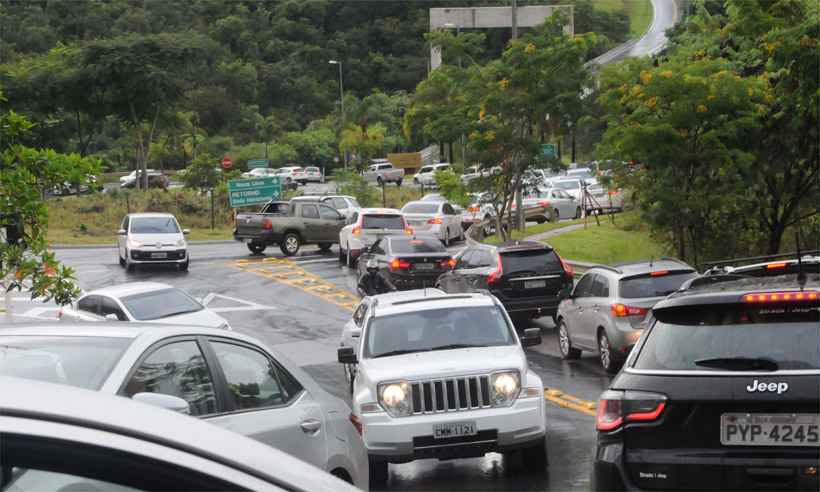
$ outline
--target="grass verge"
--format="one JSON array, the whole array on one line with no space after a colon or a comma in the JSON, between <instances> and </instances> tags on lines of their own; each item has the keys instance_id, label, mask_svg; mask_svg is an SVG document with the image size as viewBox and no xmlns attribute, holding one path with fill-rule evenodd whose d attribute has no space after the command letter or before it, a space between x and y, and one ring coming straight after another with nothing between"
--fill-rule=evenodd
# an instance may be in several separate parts
<instances>
[{"instance_id":1,"label":"grass verge","mask_svg":"<svg viewBox=\"0 0 820 492\"><path fill-rule=\"evenodd\" d=\"M521 240L534 235L547 232L583 222L581 219L554 223L554 222L539 224L526 227L524 231L514 231L510 240ZM482 242L486 244L500 244L501 242L500 238L496 235L487 238Z\"/></svg>"},{"instance_id":2,"label":"grass verge","mask_svg":"<svg viewBox=\"0 0 820 492\"><path fill-rule=\"evenodd\" d=\"M629 16L631 36L636 37L642 36L650 26L653 16L653 9L650 0L594 0L595 8L607 11L623 11Z\"/></svg>"},{"instance_id":3,"label":"grass verge","mask_svg":"<svg viewBox=\"0 0 820 492\"><path fill-rule=\"evenodd\" d=\"M652 238L646 226L640 223L637 214L633 213L615 214L616 224L612 224L607 216L601 217L601 226L596 225L594 219L590 219L588 227L550 238L550 243L563 258L579 261L606 264L646 259L653 257L658 258L667 253L667 248Z\"/></svg>"}]
</instances>

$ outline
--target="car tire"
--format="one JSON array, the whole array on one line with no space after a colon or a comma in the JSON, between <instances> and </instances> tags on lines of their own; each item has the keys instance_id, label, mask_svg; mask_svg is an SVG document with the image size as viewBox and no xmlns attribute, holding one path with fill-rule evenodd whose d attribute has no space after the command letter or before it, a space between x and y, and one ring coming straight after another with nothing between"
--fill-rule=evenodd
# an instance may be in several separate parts
<instances>
[{"instance_id":1,"label":"car tire","mask_svg":"<svg viewBox=\"0 0 820 492\"><path fill-rule=\"evenodd\" d=\"M332 243L322 243L318 245L319 250L324 253L326 253L330 251L332 247Z\"/></svg>"},{"instance_id":2,"label":"car tire","mask_svg":"<svg viewBox=\"0 0 820 492\"><path fill-rule=\"evenodd\" d=\"M346 253L345 251L340 244L339 248L338 259L340 265L345 264L346 260Z\"/></svg>"},{"instance_id":3,"label":"car tire","mask_svg":"<svg viewBox=\"0 0 820 492\"><path fill-rule=\"evenodd\" d=\"M387 484L388 478L388 463L385 461L380 461L376 459L371 455L368 456L369 466L369 485L371 490L378 490L382 488Z\"/></svg>"},{"instance_id":4,"label":"car tire","mask_svg":"<svg viewBox=\"0 0 820 492\"><path fill-rule=\"evenodd\" d=\"M581 355L582 351L579 349L572 346L567 327L565 322L562 318L557 325L556 335L558 339L559 350L561 354L562 359L569 360L578 359Z\"/></svg>"},{"instance_id":5,"label":"car tire","mask_svg":"<svg viewBox=\"0 0 820 492\"><path fill-rule=\"evenodd\" d=\"M125 267L126 265L126 260L120 256L119 257L119 252L118 254L119 264L121 267Z\"/></svg>"},{"instance_id":6,"label":"car tire","mask_svg":"<svg viewBox=\"0 0 820 492\"><path fill-rule=\"evenodd\" d=\"M542 474L547 473L548 467L547 441L545 436L535 445L522 449L522 463L526 471L537 474Z\"/></svg>"},{"instance_id":7,"label":"car tire","mask_svg":"<svg viewBox=\"0 0 820 492\"><path fill-rule=\"evenodd\" d=\"M609 374L614 374L618 372L622 364L623 363L616 359L612 350L611 345L605 330L601 330L598 336L598 343L599 359L604 370Z\"/></svg>"},{"instance_id":8,"label":"car tire","mask_svg":"<svg viewBox=\"0 0 820 492\"><path fill-rule=\"evenodd\" d=\"M283 238L281 243L280 248L283 254L287 256L293 256L297 254L299 250L301 245L299 236L294 232L287 232Z\"/></svg>"},{"instance_id":9,"label":"car tire","mask_svg":"<svg viewBox=\"0 0 820 492\"><path fill-rule=\"evenodd\" d=\"M404 180L400 179L396 181L397 187L401 187L403 181Z\"/></svg>"},{"instance_id":10,"label":"car tire","mask_svg":"<svg viewBox=\"0 0 820 492\"><path fill-rule=\"evenodd\" d=\"M449 247L451 243L450 235L449 233L449 229L446 229L445 232L445 237L443 241L442 241L445 247Z\"/></svg>"},{"instance_id":11,"label":"car tire","mask_svg":"<svg viewBox=\"0 0 820 492\"><path fill-rule=\"evenodd\" d=\"M582 207L577 207L576 210L575 217L573 218L577 219L581 218L582 213L581 208Z\"/></svg>"},{"instance_id":12,"label":"car tire","mask_svg":"<svg viewBox=\"0 0 820 492\"><path fill-rule=\"evenodd\" d=\"M266 248L266 245L261 243L255 242L251 242L247 244L247 247L250 252L254 254L259 254L263 253Z\"/></svg>"},{"instance_id":13,"label":"car tire","mask_svg":"<svg viewBox=\"0 0 820 492\"><path fill-rule=\"evenodd\" d=\"M558 223L560 220L560 215L559 210L555 209L553 212L553 218L552 216L553 222Z\"/></svg>"},{"instance_id":14,"label":"car tire","mask_svg":"<svg viewBox=\"0 0 820 492\"><path fill-rule=\"evenodd\" d=\"M179 270L184 272L188 271L189 267L189 263L190 261L189 259L185 259L187 260L183 263L178 264L178 268Z\"/></svg>"},{"instance_id":15,"label":"car tire","mask_svg":"<svg viewBox=\"0 0 820 492\"><path fill-rule=\"evenodd\" d=\"M543 217L539 217L535 220L538 225L542 224L548 221L548 218L545 216L541 216Z\"/></svg>"},{"instance_id":16,"label":"car tire","mask_svg":"<svg viewBox=\"0 0 820 492\"><path fill-rule=\"evenodd\" d=\"M380 187L384 185L384 181L382 177L381 176L377 176L376 182L379 187Z\"/></svg>"},{"instance_id":17,"label":"car tire","mask_svg":"<svg viewBox=\"0 0 820 492\"><path fill-rule=\"evenodd\" d=\"M414 177L413 182L416 186L419 186L420 184L419 180L415 178Z\"/></svg>"},{"instance_id":18,"label":"car tire","mask_svg":"<svg viewBox=\"0 0 820 492\"><path fill-rule=\"evenodd\" d=\"M355 265L356 261L353 257L351 252L350 249L346 249L346 258L345 263L348 268L353 268Z\"/></svg>"}]
</instances>

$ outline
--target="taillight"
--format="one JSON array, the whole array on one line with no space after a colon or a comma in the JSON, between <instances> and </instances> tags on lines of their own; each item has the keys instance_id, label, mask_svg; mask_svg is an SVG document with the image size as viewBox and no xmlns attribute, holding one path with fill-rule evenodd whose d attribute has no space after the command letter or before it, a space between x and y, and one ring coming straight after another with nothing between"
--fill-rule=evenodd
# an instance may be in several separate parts
<instances>
[{"instance_id":1,"label":"taillight","mask_svg":"<svg viewBox=\"0 0 820 492\"><path fill-rule=\"evenodd\" d=\"M652 422L659 419L667 403L667 399L665 395L657 393L630 391L618 391L610 390L603 393L599 400L596 421L596 430L604 432L613 431L631 422Z\"/></svg>"},{"instance_id":2,"label":"taillight","mask_svg":"<svg viewBox=\"0 0 820 492\"><path fill-rule=\"evenodd\" d=\"M389 266L392 271L398 270L402 270L409 269L410 267L410 263L404 260L398 259L394 259L390 262Z\"/></svg>"},{"instance_id":3,"label":"taillight","mask_svg":"<svg viewBox=\"0 0 820 492\"><path fill-rule=\"evenodd\" d=\"M409 227L405 227L404 232L406 235L411 236L414 234L414 230L413 229Z\"/></svg>"},{"instance_id":4,"label":"taillight","mask_svg":"<svg viewBox=\"0 0 820 492\"><path fill-rule=\"evenodd\" d=\"M570 280L572 280L574 276L574 271L571 265L569 264L562 258L556 253L562 265L562 267L564 271L565 279Z\"/></svg>"},{"instance_id":5,"label":"taillight","mask_svg":"<svg viewBox=\"0 0 820 492\"><path fill-rule=\"evenodd\" d=\"M468 210L470 212L475 213L480 211L481 210L480 207L469 207Z\"/></svg>"},{"instance_id":6,"label":"taillight","mask_svg":"<svg viewBox=\"0 0 820 492\"><path fill-rule=\"evenodd\" d=\"M493 284L501 280L503 273L502 261L500 255L498 255L497 260L497 268L488 275L487 280L488 285Z\"/></svg>"},{"instance_id":7,"label":"taillight","mask_svg":"<svg viewBox=\"0 0 820 492\"><path fill-rule=\"evenodd\" d=\"M264 218L262 221L262 225L263 229L269 230L272 229L272 220L268 218Z\"/></svg>"},{"instance_id":8,"label":"taillight","mask_svg":"<svg viewBox=\"0 0 820 492\"><path fill-rule=\"evenodd\" d=\"M441 262L441 267L443 268L447 268L451 269L455 268L456 264L456 260L455 260L451 258Z\"/></svg>"},{"instance_id":9,"label":"taillight","mask_svg":"<svg viewBox=\"0 0 820 492\"><path fill-rule=\"evenodd\" d=\"M786 267L788 265L784 262L780 262L778 263L771 263L767 265L766 266L767 269L782 269Z\"/></svg>"},{"instance_id":10,"label":"taillight","mask_svg":"<svg viewBox=\"0 0 820 492\"><path fill-rule=\"evenodd\" d=\"M768 292L750 293L742 296L742 301L749 303L756 303L792 301L818 301L818 291L800 291L798 292Z\"/></svg>"},{"instance_id":11,"label":"taillight","mask_svg":"<svg viewBox=\"0 0 820 492\"><path fill-rule=\"evenodd\" d=\"M362 435L363 429L363 427L360 419L355 415L351 413L349 416L349 420L356 430L359 435Z\"/></svg>"},{"instance_id":12,"label":"taillight","mask_svg":"<svg viewBox=\"0 0 820 492\"><path fill-rule=\"evenodd\" d=\"M351 233L353 236L357 236L361 234L362 228L358 226L356 226L352 229Z\"/></svg>"},{"instance_id":13,"label":"taillight","mask_svg":"<svg viewBox=\"0 0 820 492\"><path fill-rule=\"evenodd\" d=\"M616 303L611 305L611 311L613 316L617 317L640 316L644 316L648 313L648 308L644 308L640 307L624 305L625 304Z\"/></svg>"},{"instance_id":14,"label":"taillight","mask_svg":"<svg viewBox=\"0 0 820 492\"><path fill-rule=\"evenodd\" d=\"M661 270L657 271L652 271L650 274L651 277L655 277L664 276L669 274L669 270Z\"/></svg>"},{"instance_id":15,"label":"taillight","mask_svg":"<svg viewBox=\"0 0 820 492\"><path fill-rule=\"evenodd\" d=\"M551 205L550 201L542 200L538 202L541 207L545 208L549 208Z\"/></svg>"},{"instance_id":16,"label":"taillight","mask_svg":"<svg viewBox=\"0 0 820 492\"><path fill-rule=\"evenodd\" d=\"M427 223L433 225L442 224L443 222L442 218L436 217L434 218L429 219Z\"/></svg>"}]
</instances>

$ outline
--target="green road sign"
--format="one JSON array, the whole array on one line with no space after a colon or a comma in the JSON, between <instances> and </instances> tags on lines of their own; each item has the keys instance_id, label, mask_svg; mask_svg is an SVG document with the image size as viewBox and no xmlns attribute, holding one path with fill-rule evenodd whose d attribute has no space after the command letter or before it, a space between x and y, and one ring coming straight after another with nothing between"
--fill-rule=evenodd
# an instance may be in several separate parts
<instances>
[{"instance_id":1,"label":"green road sign","mask_svg":"<svg viewBox=\"0 0 820 492\"><path fill-rule=\"evenodd\" d=\"M230 206L234 208L242 206L264 203L274 199L278 199L281 194L281 184L278 176L264 178L232 180L228 182Z\"/></svg>"},{"instance_id":2,"label":"green road sign","mask_svg":"<svg viewBox=\"0 0 820 492\"><path fill-rule=\"evenodd\" d=\"M269 165L269 160L265 159L252 159L247 161L247 165L248 169L263 168L267 168Z\"/></svg>"},{"instance_id":3,"label":"green road sign","mask_svg":"<svg viewBox=\"0 0 820 492\"><path fill-rule=\"evenodd\" d=\"M542 152L542 155L545 157L552 158L556 157L556 148L555 144L542 144L541 148Z\"/></svg>"}]
</instances>

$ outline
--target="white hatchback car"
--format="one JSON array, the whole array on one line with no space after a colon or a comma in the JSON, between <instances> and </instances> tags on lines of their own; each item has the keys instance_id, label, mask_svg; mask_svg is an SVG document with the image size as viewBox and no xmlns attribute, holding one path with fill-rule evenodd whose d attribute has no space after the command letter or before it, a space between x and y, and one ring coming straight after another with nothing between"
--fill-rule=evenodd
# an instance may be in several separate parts
<instances>
[{"instance_id":1,"label":"white hatchback car","mask_svg":"<svg viewBox=\"0 0 820 492\"><path fill-rule=\"evenodd\" d=\"M525 467L534 472L546 472L547 462L544 388L541 379L529 369L523 347L541 343L539 329L528 329L520 340L500 301L488 294L445 294L438 290L428 289L387 294L365 298L344 329L338 358L352 382L352 404L355 421L360 428L368 454L371 487L383 486L388 478L388 463L400 463L429 458L447 459L482 456L490 452L521 452Z\"/></svg>"},{"instance_id":2,"label":"white hatchback car","mask_svg":"<svg viewBox=\"0 0 820 492\"><path fill-rule=\"evenodd\" d=\"M270 168L255 168L241 174L241 178L246 179L263 178L275 176L278 174L278 170Z\"/></svg>"},{"instance_id":3,"label":"white hatchback car","mask_svg":"<svg viewBox=\"0 0 820 492\"><path fill-rule=\"evenodd\" d=\"M350 409L345 402L321 389L313 379L282 355L250 337L234 332L195 327L113 323L67 325L57 324L5 329L0 334L0 345L17 349L0 351L0 376L12 376L62 384L119 396L182 412L276 448L366 490L368 486L367 458L361 439L350 420ZM278 462L268 463L271 470L277 470Z\"/></svg>"},{"instance_id":4,"label":"white hatchback car","mask_svg":"<svg viewBox=\"0 0 820 492\"><path fill-rule=\"evenodd\" d=\"M433 235L443 242L446 246L450 245L452 240L465 238L463 229L461 212L456 210L453 205L445 201L416 201L405 204L401 211L405 218L407 224L416 233Z\"/></svg>"},{"instance_id":5,"label":"white hatchback car","mask_svg":"<svg viewBox=\"0 0 820 492\"><path fill-rule=\"evenodd\" d=\"M354 213L351 223L342 228L339 234L339 261L351 268L363 252L364 248L372 246L379 239L386 236L412 233L400 211L395 209L387 209L365 208Z\"/></svg>"},{"instance_id":6,"label":"white hatchback car","mask_svg":"<svg viewBox=\"0 0 820 492\"><path fill-rule=\"evenodd\" d=\"M189 258L185 236L191 232L187 229L182 229L173 214L155 213L138 213L125 215L118 232L118 255L120 265L132 272L138 264L155 264L160 263L177 265L180 270L187 271L189 264Z\"/></svg>"},{"instance_id":7,"label":"white hatchback car","mask_svg":"<svg viewBox=\"0 0 820 492\"><path fill-rule=\"evenodd\" d=\"M222 329L231 329L229 323L223 318L180 289L165 284L153 282L133 282L102 288L86 293L70 308L61 309L60 318L66 320L88 320L94 317L116 321L145 322L160 324L183 324ZM85 312L91 314L91 318L84 316ZM73 309L78 314L71 314Z\"/></svg>"}]
</instances>

